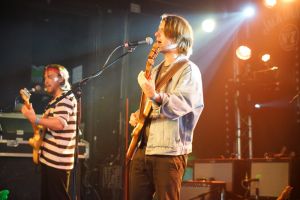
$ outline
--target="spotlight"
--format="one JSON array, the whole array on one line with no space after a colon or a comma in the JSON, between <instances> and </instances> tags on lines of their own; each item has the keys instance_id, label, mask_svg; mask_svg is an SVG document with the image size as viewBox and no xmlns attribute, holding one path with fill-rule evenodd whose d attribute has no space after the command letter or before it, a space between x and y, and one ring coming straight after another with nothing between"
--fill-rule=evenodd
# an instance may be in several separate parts
<instances>
[{"instance_id":1,"label":"spotlight","mask_svg":"<svg viewBox=\"0 0 300 200\"><path fill-rule=\"evenodd\" d=\"M215 20L211 19L207 19L203 21L202 24L202 28L204 32L212 32L215 28L215 24L216 26Z\"/></svg>"},{"instance_id":2,"label":"spotlight","mask_svg":"<svg viewBox=\"0 0 300 200\"><path fill-rule=\"evenodd\" d=\"M239 59L244 60L248 60L251 56L251 49L249 47L245 46L239 46L236 50L236 55Z\"/></svg>"},{"instance_id":3,"label":"spotlight","mask_svg":"<svg viewBox=\"0 0 300 200\"><path fill-rule=\"evenodd\" d=\"M277 0L264 0L264 3L266 7L271 8L275 6L277 2Z\"/></svg>"},{"instance_id":4,"label":"spotlight","mask_svg":"<svg viewBox=\"0 0 300 200\"><path fill-rule=\"evenodd\" d=\"M253 106L257 109L260 109L262 107L261 104L256 104Z\"/></svg>"},{"instance_id":5,"label":"spotlight","mask_svg":"<svg viewBox=\"0 0 300 200\"><path fill-rule=\"evenodd\" d=\"M274 66L270 69L273 71L278 69L278 67L276 66Z\"/></svg>"},{"instance_id":6,"label":"spotlight","mask_svg":"<svg viewBox=\"0 0 300 200\"><path fill-rule=\"evenodd\" d=\"M262 54L261 60L266 63L267 62L270 60L270 54L264 54L263 56Z\"/></svg>"},{"instance_id":7,"label":"spotlight","mask_svg":"<svg viewBox=\"0 0 300 200\"><path fill-rule=\"evenodd\" d=\"M243 11L243 15L246 17L250 17L254 16L255 12L255 8L252 6L248 6L244 8Z\"/></svg>"}]
</instances>

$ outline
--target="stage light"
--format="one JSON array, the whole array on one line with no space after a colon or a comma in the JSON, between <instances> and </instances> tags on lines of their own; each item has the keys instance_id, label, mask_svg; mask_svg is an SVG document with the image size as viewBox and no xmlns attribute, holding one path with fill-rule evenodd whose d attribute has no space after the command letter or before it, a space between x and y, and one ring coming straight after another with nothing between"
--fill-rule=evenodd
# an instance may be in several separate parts
<instances>
[{"instance_id":1,"label":"stage light","mask_svg":"<svg viewBox=\"0 0 300 200\"><path fill-rule=\"evenodd\" d=\"M276 66L274 66L270 69L273 71L278 69L278 67Z\"/></svg>"},{"instance_id":2,"label":"stage light","mask_svg":"<svg viewBox=\"0 0 300 200\"><path fill-rule=\"evenodd\" d=\"M202 24L202 30L205 32L211 32L215 29L216 23L214 19L207 19L203 21Z\"/></svg>"},{"instance_id":3,"label":"stage light","mask_svg":"<svg viewBox=\"0 0 300 200\"><path fill-rule=\"evenodd\" d=\"M290 3L296 1L294 0L282 0L282 2L286 3Z\"/></svg>"},{"instance_id":4,"label":"stage light","mask_svg":"<svg viewBox=\"0 0 300 200\"><path fill-rule=\"evenodd\" d=\"M264 0L264 3L266 7L271 8L275 6L277 2L277 0Z\"/></svg>"},{"instance_id":5,"label":"stage light","mask_svg":"<svg viewBox=\"0 0 300 200\"><path fill-rule=\"evenodd\" d=\"M260 109L262 106L260 104L256 104L253 106L257 109Z\"/></svg>"},{"instance_id":6,"label":"stage light","mask_svg":"<svg viewBox=\"0 0 300 200\"><path fill-rule=\"evenodd\" d=\"M246 17L250 17L254 16L255 12L255 8L252 6L248 6L244 8L243 11L243 15Z\"/></svg>"},{"instance_id":7,"label":"stage light","mask_svg":"<svg viewBox=\"0 0 300 200\"><path fill-rule=\"evenodd\" d=\"M270 59L270 54L264 54L263 56L262 54L261 60L264 62L268 62Z\"/></svg>"},{"instance_id":8,"label":"stage light","mask_svg":"<svg viewBox=\"0 0 300 200\"><path fill-rule=\"evenodd\" d=\"M245 46L239 46L236 50L236 55L239 59L244 60L248 60L251 56L251 49L249 47Z\"/></svg>"}]
</instances>

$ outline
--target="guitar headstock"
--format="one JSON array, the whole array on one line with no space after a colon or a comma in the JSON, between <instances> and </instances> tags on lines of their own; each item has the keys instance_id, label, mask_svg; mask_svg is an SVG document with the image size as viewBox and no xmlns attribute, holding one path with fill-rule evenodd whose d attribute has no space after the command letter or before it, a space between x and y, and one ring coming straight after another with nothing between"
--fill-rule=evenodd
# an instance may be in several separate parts
<instances>
[{"instance_id":1,"label":"guitar headstock","mask_svg":"<svg viewBox=\"0 0 300 200\"><path fill-rule=\"evenodd\" d=\"M157 55L158 57L159 51L159 47L157 42L156 41L153 45L151 50L148 56L148 59L152 59L152 60L156 59Z\"/></svg>"},{"instance_id":2,"label":"guitar headstock","mask_svg":"<svg viewBox=\"0 0 300 200\"><path fill-rule=\"evenodd\" d=\"M156 41L153 45L151 50L148 56L148 59L146 65L145 74L146 72L146 77L149 78L150 76L150 72L152 68L153 64L154 66L154 61L157 57L159 53L159 47L157 42Z\"/></svg>"},{"instance_id":3,"label":"guitar headstock","mask_svg":"<svg viewBox=\"0 0 300 200\"><path fill-rule=\"evenodd\" d=\"M20 94L25 103L26 106L30 106L30 102L29 102L31 94L28 89L24 88L20 90Z\"/></svg>"}]
</instances>

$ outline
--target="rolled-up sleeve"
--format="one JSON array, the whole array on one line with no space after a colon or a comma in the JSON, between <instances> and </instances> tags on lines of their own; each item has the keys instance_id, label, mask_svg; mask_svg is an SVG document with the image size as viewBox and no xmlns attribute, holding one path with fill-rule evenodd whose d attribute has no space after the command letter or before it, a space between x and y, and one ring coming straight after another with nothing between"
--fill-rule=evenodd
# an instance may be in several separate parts
<instances>
[{"instance_id":1,"label":"rolled-up sleeve","mask_svg":"<svg viewBox=\"0 0 300 200\"><path fill-rule=\"evenodd\" d=\"M53 117L57 118L62 124L64 128L67 127L70 116L72 114L73 110L73 105L71 101L65 98L60 102L59 102L55 108L53 113Z\"/></svg>"}]
</instances>

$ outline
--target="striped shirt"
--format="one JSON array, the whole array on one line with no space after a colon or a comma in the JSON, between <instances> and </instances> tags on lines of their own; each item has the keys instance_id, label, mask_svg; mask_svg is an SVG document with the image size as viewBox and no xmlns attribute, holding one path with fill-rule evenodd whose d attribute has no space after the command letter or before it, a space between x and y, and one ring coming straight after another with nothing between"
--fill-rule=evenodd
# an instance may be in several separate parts
<instances>
[{"instance_id":1,"label":"striped shirt","mask_svg":"<svg viewBox=\"0 0 300 200\"><path fill-rule=\"evenodd\" d=\"M71 94L57 102L53 107L48 108L45 112L44 116L49 118L54 117L60 120L65 127L61 130L52 130L48 128L46 129L44 138L41 147L40 162L51 167L59 169L68 170L73 169L74 161L74 155L76 136L76 124L77 102L75 96ZM49 105L53 103L57 99L53 99L49 104Z\"/></svg>"}]
</instances>

